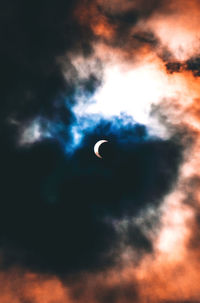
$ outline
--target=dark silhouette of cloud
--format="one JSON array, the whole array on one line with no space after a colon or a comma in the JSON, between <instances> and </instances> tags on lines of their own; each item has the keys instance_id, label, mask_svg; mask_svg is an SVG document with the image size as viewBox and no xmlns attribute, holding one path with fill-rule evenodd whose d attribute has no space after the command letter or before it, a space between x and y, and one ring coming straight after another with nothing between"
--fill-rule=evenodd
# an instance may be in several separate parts
<instances>
[{"instance_id":1,"label":"dark silhouette of cloud","mask_svg":"<svg viewBox=\"0 0 200 303\"><path fill-rule=\"evenodd\" d=\"M166 141L148 138L144 126L137 125L116 131L112 124L106 121L101 121L97 128L85 134L85 139L72 155L65 154L61 146L55 140L46 140L36 143L28 148L22 148L16 151L4 149L4 155L1 170L2 177L0 234L3 257L5 267L16 264L20 264L33 270L55 273L62 275L83 270L99 270L115 264L122 239L113 226L112 221L137 216L139 211L151 205L155 207L159 205L163 196L170 190L175 182L181 157L181 147L171 140ZM130 224L125 242L134 249L145 252L152 252L151 241L144 235L142 231ZM93 147L97 140L103 137L110 142L103 145L101 152L103 159L97 158L93 151Z\"/></svg>"},{"instance_id":2,"label":"dark silhouette of cloud","mask_svg":"<svg viewBox=\"0 0 200 303\"><path fill-rule=\"evenodd\" d=\"M71 127L78 123L70 107L76 102L74 97L78 87L87 96L91 96L102 83L103 62L97 64L97 71L88 70L88 75L83 80L71 59L78 54L84 58L88 58L93 55L93 43L102 38L95 36L89 18L84 22L80 22L75 13L77 8L82 5L83 1L53 0L18 1L8 0L0 3L0 45L0 74L1 86L0 99L1 179L0 206L0 252L2 260L1 269L5 270L17 266L39 273L49 273L64 277L83 272L98 272L120 263L120 246L127 247L138 254L138 261L144 254L153 254L153 243L141 227L133 221L148 207L158 209L165 195L173 189L176 182L184 148L175 137L164 140L149 136L147 128L143 125L124 124L114 116L116 124L111 121L101 120L90 129L86 129L82 141L71 154L66 152L64 145L68 146L71 133ZM86 1L84 5L87 12L92 4L113 30L113 36L105 41L107 45L127 51L131 49L138 50L146 44L153 49L161 45L153 31L132 31L139 21L147 19L155 12L165 13L165 1L141 1L136 2L135 7L126 8L127 2L124 7L115 8L109 3ZM19 134L26 123L38 117L55 124L55 136L24 146L17 145ZM97 302L116 302L121 299L125 302L139 300L137 285L123 283L116 287L108 285L100 288L95 294ZM169 72L179 72L183 69L190 70L199 77L199 58L192 58L183 64L169 61L170 55L165 48L166 67ZM101 138L109 140L99 149L104 159L98 159L93 152L94 144ZM125 236L119 233L115 225L119 223L123 224L124 219L128 220ZM159 215L148 224L149 229L159 221ZM64 72L71 75L68 80ZM80 289L78 299L83 295ZM85 11L81 11L79 18L83 15ZM72 282L71 288L77 284Z\"/></svg>"}]
</instances>

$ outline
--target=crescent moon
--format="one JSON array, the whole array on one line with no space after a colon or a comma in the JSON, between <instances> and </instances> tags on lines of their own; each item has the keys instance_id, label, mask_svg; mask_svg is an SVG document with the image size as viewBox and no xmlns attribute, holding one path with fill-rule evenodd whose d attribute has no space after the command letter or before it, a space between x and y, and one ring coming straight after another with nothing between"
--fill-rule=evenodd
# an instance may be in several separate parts
<instances>
[{"instance_id":1,"label":"crescent moon","mask_svg":"<svg viewBox=\"0 0 200 303\"><path fill-rule=\"evenodd\" d=\"M101 140L97 142L94 146L94 152L96 155L98 157L102 159L102 157L99 152L99 147L100 149L101 144L108 142L107 140Z\"/></svg>"}]
</instances>

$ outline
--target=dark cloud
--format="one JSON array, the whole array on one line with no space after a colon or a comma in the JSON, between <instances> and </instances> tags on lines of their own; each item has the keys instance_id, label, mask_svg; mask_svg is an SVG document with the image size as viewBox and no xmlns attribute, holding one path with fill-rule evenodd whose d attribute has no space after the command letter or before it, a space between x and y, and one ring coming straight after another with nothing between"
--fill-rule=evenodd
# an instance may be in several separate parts
<instances>
[{"instance_id":1,"label":"dark cloud","mask_svg":"<svg viewBox=\"0 0 200 303\"><path fill-rule=\"evenodd\" d=\"M169 72L169 73L178 72L179 72L182 64L179 62L168 62L167 64L166 62L166 67Z\"/></svg>"},{"instance_id":2,"label":"dark cloud","mask_svg":"<svg viewBox=\"0 0 200 303\"><path fill-rule=\"evenodd\" d=\"M91 30L87 26L79 25L74 16L74 11L79 1L60 0L56 1L52 0L48 1L31 1L27 2L23 0L17 2L10 0L8 1L2 1L0 6L1 14L1 35L0 66L1 64L0 78L2 87L0 108L1 122L5 122L10 117L18 121L22 121L27 120L39 114L44 116L53 117L55 112L62 112L63 108L59 109L55 107L55 101L62 103L64 98L73 94L74 88L74 83L67 82L63 75L61 65L58 58L65 55L65 65L68 71L74 69L66 52L73 51L73 53L81 53L87 56L91 53L90 41L92 38ZM70 118L70 112L66 112L65 121ZM91 90L91 85L88 84L88 89ZM95 82L92 76L91 83Z\"/></svg>"},{"instance_id":3,"label":"dark cloud","mask_svg":"<svg viewBox=\"0 0 200 303\"><path fill-rule=\"evenodd\" d=\"M186 65L186 69L192 71L195 77L196 76L200 76L200 57L198 56L199 57L194 57L188 60L187 59Z\"/></svg>"},{"instance_id":4,"label":"dark cloud","mask_svg":"<svg viewBox=\"0 0 200 303\"><path fill-rule=\"evenodd\" d=\"M198 56L194 57L192 57L184 62L172 61L166 63L166 68L169 73L180 72L187 71L191 71L195 77L199 77L200 75L200 57Z\"/></svg>"},{"instance_id":5,"label":"dark cloud","mask_svg":"<svg viewBox=\"0 0 200 303\"><path fill-rule=\"evenodd\" d=\"M151 242L138 226L134 226L133 224L129 223L126 233L126 239L125 243L126 243L131 247L135 247L139 249L139 253L141 254L143 249L144 252L153 252L152 242L151 244Z\"/></svg>"},{"instance_id":6,"label":"dark cloud","mask_svg":"<svg viewBox=\"0 0 200 303\"><path fill-rule=\"evenodd\" d=\"M82 270L102 270L106 267L114 264L118 257L118 249L121 243L121 238L112 225L112 221L135 216L144 208L151 205L155 207L159 205L162 197L170 190L175 181L181 159L181 147L171 140L165 141L149 138L144 126L139 125L133 126L129 125L117 131L110 122L102 121L91 133L87 132L82 143L73 155L67 156L58 143L52 140L36 143L32 146L15 151L11 150L5 150L6 155L2 156L1 173L2 178L0 231L1 245L5 267L16 264L20 264L33 270L63 274L75 272ZM152 252L152 247L150 241L138 228L130 226L126 237L125 244L139 251ZM97 140L103 137L110 141L102 146L101 152L103 159L97 158L93 151L93 147Z\"/></svg>"},{"instance_id":7,"label":"dark cloud","mask_svg":"<svg viewBox=\"0 0 200 303\"><path fill-rule=\"evenodd\" d=\"M130 11L125 12L109 13L106 12L105 15L109 21L110 24L115 27L116 31L116 35L115 44L117 46L121 46L126 40L126 45L127 43L127 36L129 36L130 32L130 31L134 25L136 25L137 22L139 18L138 12L134 10L130 10ZM120 36L120 40L119 38Z\"/></svg>"}]
</instances>

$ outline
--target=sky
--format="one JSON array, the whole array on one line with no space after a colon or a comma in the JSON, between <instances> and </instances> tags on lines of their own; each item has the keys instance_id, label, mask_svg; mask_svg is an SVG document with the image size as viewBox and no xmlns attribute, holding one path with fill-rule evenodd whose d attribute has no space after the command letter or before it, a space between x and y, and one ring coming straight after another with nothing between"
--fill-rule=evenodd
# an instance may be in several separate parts
<instances>
[{"instance_id":1,"label":"sky","mask_svg":"<svg viewBox=\"0 0 200 303\"><path fill-rule=\"evenodd\" d=\"M66 0L9 0L0 2L0 67L1 90L0 95L1 182L0 201L0 303L190 303L198 303L200 295L200 231L200 175L199 171L200 125L200 4L198 0L76 0L72 1ZM100 158L94 154L94 145L100 140L107 140L99 148Z\"/></svg>"}]
</instances>

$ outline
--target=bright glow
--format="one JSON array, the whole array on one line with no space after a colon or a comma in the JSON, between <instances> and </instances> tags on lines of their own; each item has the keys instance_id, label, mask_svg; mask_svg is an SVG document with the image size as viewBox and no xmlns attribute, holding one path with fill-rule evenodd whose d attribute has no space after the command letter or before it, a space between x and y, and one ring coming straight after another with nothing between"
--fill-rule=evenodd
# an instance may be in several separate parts
<instances>
[{"instance_id":1,"label":"bright glow","mask_svg":"<svg viewBox=\"0 0 200 303\"><path fill-rule=\"evenodd\" d=\"M85 131L96 127L102 119L115 123L116 117L121 117L120 123L122 127L126 125L126 120L129 119L127 123L140 123L147 127L149 135L160 137L166 139L171 135L169 129L160 121L158 116L152 114L152 105L158 105L163 101L168 104L169 102L174 103L174 101L180 100L181 104L176 110L169 113L166 108L165 111L172 121L173 117L172 112L175 113L174 119L176 124L178 113L181 115L182 120L185 116L181 113L177 112L184 107L190 106L194 98L198 96L199 83L193 82L192 91L190 83L183 75L176 73L172 75L167 75L165 67L162 62L154 57L149 57L139 64L130 66L119 64L105 65L105 71L103 77L103 83L96 91L94 95L85 93L84 90L78 87L75 96L76 104L72 109L76 119L73 125L71 125L71 142L63 142L67 147L68 152L73 151L75 147L80 144L84 135ZM43 138L51 136L55 137L59 137L59 131L66 127L61 123L49 121L38 117L24 128L21 138L21 144L30 144ZM97 68L95 64L89 67L87 62L85 68L80 64L79 69L82 70L82 76L87 78L86 67L92 70ZM169 110L172 107L168 106Z\"/></svg>"},{"instance_id":2,"label":"bright glow","mask_svg":"<svg viewBox=\"0 0 200 303\"><path fill-rule=\"evenodd\" d=\"M142 65L131 70L127 67L125 68L118 65L110 66L105 69L104 81L103 84L89 100L87 100L81 95L77 95L77 105L73 108L74 112L77 117L83 117L87 115L93 116L94 115L100 115L106 119L108 119L114 116L119 116L122 112L133 117L134 121L145 125L149 128L151 133L161 137L166 137L166 131L163 125L151 116L152 106L153 104L157 104L164 98L177 98L177 88L176 81L170 82L171 81L162 66L160 66L160 62L149 62L144 65Z\"/></svg>"},{"instance_id":3,"label":"bright glow","mask_svg":"<svg viewBox=\"0 0 200 303\"><path fill-rule=\"evenodd\" d=\"M173 103L179 99L181 103L181 107L190 105L194 98L197 98L199 93L195 87L191 90L191 86L190 83L184 75L176 73L170 75L166 73L166 68L161 60L150 55L149 58L144 58L144 62L141 61L140 64L130 66L123 64L117 64L105 65L104 70L103 84L98 88L93 96L89 97L83 94L77 93L76 97L77 101L76 106L72 109L77 118L99 115L105 119L109 119L115 116L118 116L123 113L127 115L132 116L134 121L147 126L149 134L158 136L162 138L166 138L170 136L169 130L159 121L158 117L152 116L152 105L159 105L163 101L165 103L169 101ZM178 109L177 108L175 112L176 114Z\"/></svg>"},{"instance_id":4,"label":"bright glow","mask_svg":"<svg viewBox=\"0 0 200 303\"><path fill-rule=\"evenodd\" d=\"M159 101L163 95L164 88L166 87L165 82L167 82L163 78L163 74L150 65L150 66L143 67L132 71L122 71L119 67L115 67L106 70L104 85L99 89L93 97L94 103L88 105L83 103L75 108L75 113L80 114L86 112L89 114L101 114L108 117L110 116L119 115L123 112L133 116L136 121L140 123L147 124L149 115L151 108L151 104Z\"/></svg>"}]
</instances>

